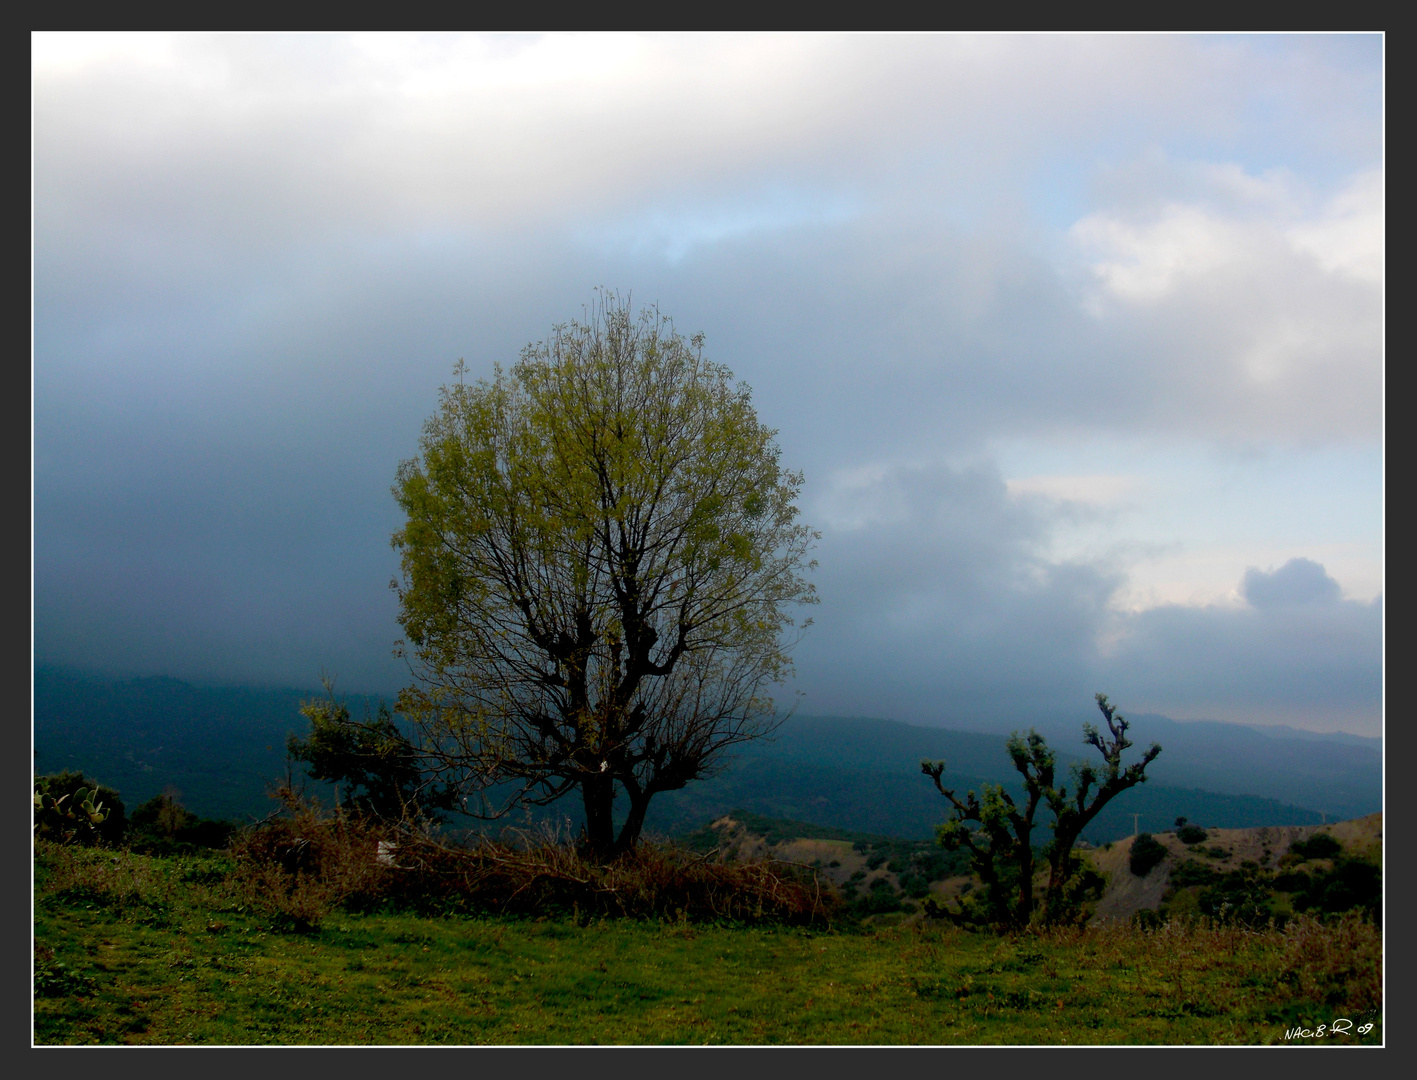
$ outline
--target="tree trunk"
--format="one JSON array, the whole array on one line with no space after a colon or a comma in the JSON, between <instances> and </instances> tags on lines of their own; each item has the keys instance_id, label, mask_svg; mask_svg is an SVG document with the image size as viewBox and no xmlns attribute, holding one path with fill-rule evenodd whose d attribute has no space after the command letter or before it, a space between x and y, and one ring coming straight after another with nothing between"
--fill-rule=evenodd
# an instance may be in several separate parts
<instances>
[{"instance_id":1,"label":"tree trunk","mask_svg":"<svg viewBox=\"0 0 1417 1080\"><path fill-rule=\"evenodd\" d=\"M641 833L649 801L649 796L637 798L631 792L631 806L625 823L615 844L613 855L617 856L633 849Z\"/></svg>"},{"instance_id":2,"label":"tree trunk","mask_svg":"<svg viewBox=\"0 0 1417 1080\"><path fill-rule=\"evenodd\" d=\"M1019 895L1015 921L1020 928L1027 926L1031 920L1033 904L1033 886L1034 864L1032 850L1025 836L1018 862L1020 870Z\"/></svg>"},{"instance_id":3,"label":"tree trunk","mask_svg":"<svg viewBox=\"0 0 1417 1080\"><path fill-rule=\"evenodd\" d=\"M614 780L607 775L602 774L585 778L581 785L586 820L584 845L588 856L597 861L605 861L613 856L615 844L613 822Z\"/></svg>"}]
</instances>

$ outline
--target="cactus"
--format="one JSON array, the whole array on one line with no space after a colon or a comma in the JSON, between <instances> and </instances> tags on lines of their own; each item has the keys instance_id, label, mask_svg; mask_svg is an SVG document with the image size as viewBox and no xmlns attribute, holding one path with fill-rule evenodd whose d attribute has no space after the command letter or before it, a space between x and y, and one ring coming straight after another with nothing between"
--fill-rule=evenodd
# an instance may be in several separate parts
<instances>
[{"instance_id":1,"label":"cactus","mask_svg":"<svg viewBox=\"0 0 1417 1080\"><path fill-rule=\"evenodd\" d=\"M34 790L34 830L37 835L63 843L75 842L94 843L101 839L116 840L125 823L125 815L115 793L85 779L79 774L65 773L58 776L36 778ZM81 782L69 793L60 793L63 787L76 780Z\"/></svg>"}]
</instances>

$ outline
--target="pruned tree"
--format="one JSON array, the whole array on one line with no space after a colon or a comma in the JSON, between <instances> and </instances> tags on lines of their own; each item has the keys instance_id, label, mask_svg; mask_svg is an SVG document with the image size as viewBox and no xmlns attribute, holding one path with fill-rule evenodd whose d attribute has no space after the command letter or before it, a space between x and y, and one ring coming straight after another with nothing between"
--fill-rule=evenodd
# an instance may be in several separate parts
<instances>
[{"instance_id":1,"label":"pruned tree","mask_svg":"<svg viewBox=\"0 0 1417 1080\"><path fill-rule=\"evenodd\" d=\"M1138 762L1123 767L1121 754L1133 744L1125 735L1130 725L1100 692L1095 700L1107 723L1107 736L1091 723L1084 724L1084 742L1099 751L1103 760L1101 769L1090 763L1075 764L1070 772L1073 788L1055 784L1056 759L1043 736L1031 730L1026 737L1015 731L1006 744L1012 763L1022 777L1024 799L1021 807L1001 784L984 785L982 799L972 790L962 799L943 785L944 761L922 761L921 768L951 805L951 817L937 829L937 840L948 850L966 849L985 889L983 913L960 906L940 909L957 922L979 921L1016 928L1035 922L1046 924L1060 919L1069 907L1069 886L1079 870L1072 851L1083 830L1115 796L1146 779L1145 769L1162 750L1155 742ZM1043 849L1049 872L1041 902L1035 902L1035 854L1031 839L1036 815L1041 804L1052 814L1052 839Z\"/></svg>"},{"instance_id":2,"label":"pruned tree","mask_svg":"<svg viewBox=\"0 0 1417 1080\"><path fill-rule=\"evenodd\" d=\"M585 320L556 327L549 341L528 346L512 370L470 385L461 379L441 391L439 411L426 423L419 456L402 464L394 492L408 519L393 541L402 558L403 581L395 583L414 681L400 696L400 710L420 724L432 769L464 791L468 811L495 818L521 803L542 805L578 791L585 813L585 847L606 859L635 845L653 795L682 787L720 766L728 749L769 732L779 721L768 691L789 673L793 605L814 602L808 551L817 534L797 520L802 474L782 469L774 432L758 422L747 387L703 356L702 334L686 340L656 309L634 316L628 302L603 292ZM613 806L622 792L629 808L617 828Z\"/></svg>"}]
</instances>

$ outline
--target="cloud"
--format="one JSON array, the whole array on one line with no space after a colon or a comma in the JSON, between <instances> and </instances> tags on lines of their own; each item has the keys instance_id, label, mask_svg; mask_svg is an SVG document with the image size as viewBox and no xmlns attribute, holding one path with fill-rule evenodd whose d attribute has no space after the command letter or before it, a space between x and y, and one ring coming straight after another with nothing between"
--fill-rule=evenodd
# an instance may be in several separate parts
<instances>
[{"instance_id":1,"label":"cloud","mask_svg":"<svg viewBox=\"0 0 1417 1080\"><path fill-rule=\"evenodd\" d=\"M817 510L826 526L818 553L820 607L813 612L815 624L798 650L798 685L809 689L803 708L814 712L883 714L921 722L979 723L978 710L1037 710L1055 699L1062 685L1085 695L1095 638L1117 577L1089 564L1049 562L1042 554L1052 522L1037 501L1011 497L996 467L955 465L877 465L835 477Z\"/></svg>"},{"instance_id":2,"label":"cloud","mask_svg":"<svg viewBox=\"0 0 1417 1080\"><path fill-rule=\"evenodd\" d=\"M1009 727L1056 715L1102 688L1134 710L1177 716L1379 733L1382 713L1382 605L1340 599L1339 586L1317 562L1295 558L1270 574L1251 569L1240 586L1249 606L1160 604L1143 610L1118 610L1113 602L1127 584L1126 570L1115 562L1056 561L1047 557L1051 532L1067 521L1063 508L1012 495L991 468L912 467L870 469L837 479L819 555L821 606L798 654L798 686L808 688L801 708L809 712L884 715L917 722L980 728Z\"/></svg>"},{"instance_id":3,"label":"cloud","mask_svg":"<svg viewBox=\"0 0 1417 1080\"><path fill-rule=\"evenodd\" d=\"M1120 639L1099 667L1100 676L1133 710L1158 712L1178 718L1202 718L1254 723L1280 722L1317 730L1345 730L1369 736L1382 733L1382 599L1371 602L1338 601L1255 608L1161 606L1125 617Z\"/></svg>"},{"instance_id":4,"label":"cloud","mask_svg":"<svg viewBox=\"0 0 1417 1080\"><path fill-rule=\"evenodd\" d=\"M1252 567L1246 571L1239 590L1252 607L1260 610L1289 607L1302 604L1332 604L1339 600L1341 591L1337 581L1328 575L1322 565L1305 558L1289 559L1281 568L1267 573Z\"/></svg>"},{"instance_id":5,"label":"cloud","mask_svg":"<svg viewBox=\"0 0 1417 1080\"><path fill-rule=\"evenodd\" d=\"M800 681L818 705L920 719L1090 695L1112 657L1179 650L1169 668L1206 682L1192 656L1253 658L1251 703L1285 675L1281 610L1255 599L1289 587L1284 567L1255 586L1243 611L1150 604L1134 616L1114 610L1137 564L1121 534L1115 552L1054 555L1059 529L1172 501L1162 540L1177 559L1224 548L1195 590L1228 591L1242 566L1324 556L1353 536L1241 536L1215 495L1266 481L1246 460L1296 447L1374 446L1381 435L1383 211L1380 39L1147 36L36 36L34 75L35 652L47 660L306 683L326 665L356 690L394 682L390 482L460 355L476 378L579 310L599 283L659 306L751 385L761 419L778 430L785 465L808 471L806 519L823 527L820 611L800 654ZM1371 650L1362 614L1341 600L1281 609ZM1172 447L1194 481L1155 494L1129 447ZM1304 496L1293 513L1353 530L1364 514L1325 515L1332 501ZM1323 480L1323 491L1362 488L1373 454ZM1100 437L1103 450L1083 465L1049 459L1049 450ZM1023 441L1035 454L1001 474L998 447ZM1180 682L1155 689L1188 702Z\"/></svg>"},{"instance_id":6,"label":"cloud","mask_svg":"<svg viewBox=\"0 0 1417 1080\"><path fill-rule=\"evenodd\" d=\"M1382 185L1380 173L1366 170L1351 176L1334 196L1322 200L1286 173L1255 176L1231 164L1172 167L1156 165L1165 186L1186 189L1187 199L1155 197L1141 205L1093 212L1072 226L1071 237L1088 258L1097 287L1085 301L1110 342L1132 341L1127 351L1139 355L1141 340L1152 342L1148 366L1169 384L1164 392L1171 414L1147 419L1242 438L1241 432L1282 438L1321 433L1340 438L1376 430L1381 407Z\"/></svg>"}]
</instances>

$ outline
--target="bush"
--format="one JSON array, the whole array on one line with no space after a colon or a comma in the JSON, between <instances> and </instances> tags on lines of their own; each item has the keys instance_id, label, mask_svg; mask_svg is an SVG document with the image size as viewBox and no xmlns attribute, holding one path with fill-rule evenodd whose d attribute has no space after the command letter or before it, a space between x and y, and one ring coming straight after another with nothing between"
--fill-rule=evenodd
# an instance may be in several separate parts
<instances>
[{"instance_id":1,"label":"bush","mask_svg":"<svg viewBox=\"0 0 1417 1080\"><path fill-rule=\"evenodd\" d=\"M175 790L170 789L138 806L131 816L128 843L131 850L146 854L169 855L194 853L197 849L224 849L237 829L234 823L201 818L183 807Z\"/></svg>"},{"instance_id":2,"label":"bush","mask_svg":"<svg viewBox=\"0 0 1417 1080\"><path fill-rule=\"evenodd\" d=\"M1179 860L1172 870L1169 878L1170 886L1176 889L1194 886L1204 886L1212 884L1220 880L1220 875L1214 870L1198 862L1189 859Z\"/></svg>"},{"instance_id":3,"label":"bush","mask_svg":"<svg viewBox=\"0 0 1417 1080\"><path fill-rule=\"evenodd\" d=\"M1191 824L1186 824L1179 827L1176 832L1177 837L1183 844L1193 845L1205 842L1208 838L1208 833L1204 828Z\"/></svg>"},{"instance_id":4,"label":"bush","mask_svg":"<svg viewBox=\"0 0 1417 1080\"><path fill-rule=\"evenodd\" d=\"M1375 923L1381 923L1382 888L1380 868L1371 863L1350 859L1339 859L1332 869L1311 874L1283 874L1284 884L1293 886L1291 902L1296 911L1333 915L1356 910L1366 913Z\"/></svg>"},{"instance_id":5,"label":"bush","mask_svg":"<svg viewBox=\"0 0 1417 1080\"><path fill-rule=\"evenodd\" d=\"M1164 925L1165 921L1157 910L1143 907L1134 913L1131 920L1133 926L1141 930L1155 930Z\"/></svg>"},{"instance_id":6,"label":"bush","mask_svg":"<svg viewBox=\"0 0 1417 1080\"><path fill-rule=\"evenodd\" d=\"M1297 856L1302 859L1334 858L1342 852L1342 844L1330 834L1321 832L1312 834L1307 840L1294 841L1289 848L1289 853Z\"/></svg>"},{"instance_id":7,"label":"bush","mask_svg":"<svg viewBox=\"0 0 1417 1080\"><path fill-rule=\"evenodd\" d=\"M1129 857L1129 868L1135 876L1144 877L1166 857L1167 849L1152 837L1150 833L1138 833L1133 842Z\"/></svg>"},{"instance_id":8,"label":"bush","mask_svg":"<svg viewBox=\"0 0 1417 1080\"><path fill-rule=\"evenodd\" d=\"M286 787L277 793L285 812L239 833L230 845L237 869L232 879L234 887L252 908L268 916L276 928L298 932L314 931L333 908L340 905L357 909L376 907L386 898L390 884L390 868L379 860L379 840L387 842L393 833L363 817L338 811L325 815L317 802L303 800Z\"/></svg>"}]
</instances>

